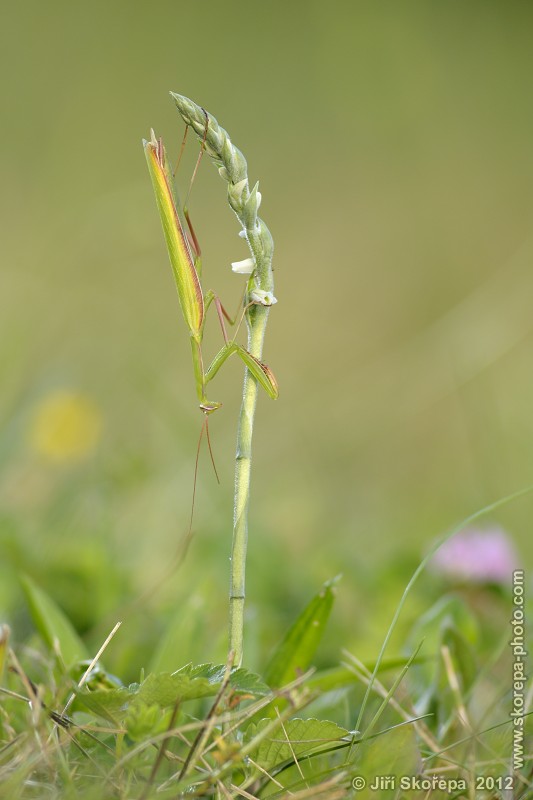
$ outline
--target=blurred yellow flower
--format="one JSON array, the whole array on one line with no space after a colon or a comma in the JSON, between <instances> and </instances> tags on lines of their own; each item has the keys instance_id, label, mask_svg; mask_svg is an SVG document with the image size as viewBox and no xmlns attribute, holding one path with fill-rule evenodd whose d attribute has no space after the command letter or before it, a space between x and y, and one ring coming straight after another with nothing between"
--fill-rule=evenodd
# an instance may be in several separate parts
<instances>
[{"instance_id":1,"label":"blurred yellow flower","mask_svg":"<svg viewBox=\"0 0 533 800\"><path fill-rule=\"evenodd\" d=\"M64 390L58 390L46 396L35 410L29 431L29 441L32 448L40 455L58 464L83 460L93 451L100 438L102 427L102 416L98 408L88 397L76 392Z\"/></svg>"}]
</instances>

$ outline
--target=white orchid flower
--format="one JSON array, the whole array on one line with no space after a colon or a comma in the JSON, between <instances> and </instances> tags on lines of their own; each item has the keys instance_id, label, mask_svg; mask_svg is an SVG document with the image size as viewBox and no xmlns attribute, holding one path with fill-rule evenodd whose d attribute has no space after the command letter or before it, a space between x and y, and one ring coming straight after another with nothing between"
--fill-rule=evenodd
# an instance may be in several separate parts
<instances>
[{"instance_id":1,"label":"white orchid flower","mask_svg":"<svg viewBox=\"0 0 533 800\"><path fill-rule=\"evenodd\" d=\"M245 274L250 275L253 271L255 267L255 261L250 257L240 261L232 262L231 265L232 271L238 274Z\"/></svg>"},{"instance_id":2,"label":"white orchid flower","mask_svg":"<svg viewBox=\"0 0 533 800\"><path fill-rule=\"evenodd\" d=\"M255 303L265 306L269 306L274 305L277 301L277 300L271 291L264 291L259 289L255 289L250 292L250 300Z\"/></svg>"}]
</instances>

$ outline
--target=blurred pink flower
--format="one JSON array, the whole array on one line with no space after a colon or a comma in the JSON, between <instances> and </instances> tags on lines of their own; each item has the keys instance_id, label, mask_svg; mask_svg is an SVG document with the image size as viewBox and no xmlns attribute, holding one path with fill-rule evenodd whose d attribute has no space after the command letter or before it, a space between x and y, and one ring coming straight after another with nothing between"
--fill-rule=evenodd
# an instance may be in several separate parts
<instances>
[{"instance_id":1,"label":"blurred pink flower","mask_svg":"<svg viewBox=\"0 0 533 800\"><path fill-rule=\"evenodd\" d=\"M514 570L518 568L518 561L515 549L508 535L500 528L494 527L485 529L472 528L462 531L443 544L433 558L431 564L433 571L452 579L474 583L509 583Z\"/></svg>"}]
</instances>

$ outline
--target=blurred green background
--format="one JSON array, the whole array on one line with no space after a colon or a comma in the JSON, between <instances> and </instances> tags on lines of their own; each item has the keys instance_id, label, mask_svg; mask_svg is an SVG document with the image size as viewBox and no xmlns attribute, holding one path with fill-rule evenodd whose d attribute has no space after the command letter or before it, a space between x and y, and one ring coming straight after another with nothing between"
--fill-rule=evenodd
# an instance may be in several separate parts
<instances>
[{"instance_id":1,"label":"blurred green background","mask_svg":"<svg viewBox=\"0 0 533 800\"><path fill-rule=\"evenodd\" d=\"M532 482L533 204L532 6L518 2L246 2L35 2L6 5L1 30L2 119L1 426L1 545L0 606L21 640L30 628L15 575L29 572L96 643L119 617L126 625L109 655L116 667L137 669L174 613L184 653L177 660L223 658L231 526L234 443L242 370L236 361L219 375L211 393L225 405L212 419L211 434L223 485L217 487L205 454L201 460L193 543L186 566L150 598L132 608L127 604L156 582L188 525L195 451L200 425L189 351L140 141L153 126L176 157L184 129L167 91L184 93L211 111L243 151L263 193L262 214L274 235L277 305L271 314L265 356L281 383L279 402L260 399L256 429L248 575L248 660L260 660L296 611L327 577L344 573L325 662L343 645L373 657L406 580L434 538L469 513ZM191 196L190 209L203 249L204 283L235 308L242 283L228 263L247 256L220 177L205 158ZM60 462L47 456L34 435L40 412L59 390L83 397L103 424L96 448ZM525 565L531 564L531 498L524 498L489 517L509 532ZM191 136L178 178L184 194L198 150ZM205 348L215 353L220 336L213 318ZM422 592L409 610L413 617L425 604Z\"/></svg>"}]
</instances>

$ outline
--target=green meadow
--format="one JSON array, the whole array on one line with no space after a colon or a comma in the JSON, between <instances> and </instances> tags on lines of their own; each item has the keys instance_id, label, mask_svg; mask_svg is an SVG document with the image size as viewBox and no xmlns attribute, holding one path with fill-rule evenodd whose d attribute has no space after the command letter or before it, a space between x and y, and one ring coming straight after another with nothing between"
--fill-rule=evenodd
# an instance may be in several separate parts
<instances>
[{"instance_id":1,"label":"green meadow","mask_svg":"<svg viewBox=\"0 0 533 800\"><path fill-rule=\"evenodd\" d=\"M4 10L0 42L2 86L0 348L0 740L0 798L231 798L532 798L533 789L532 693L526 654L532 649L533 375L533 107L531 100L533 10L526 3L256 2L140 4L27 1ZM201 248L203 291L213 290L230 312L240 308L247 280L230 266L251 256L207 150L188 191L203 139L190 130L180 159L185 126L168 92L189 96L218 120L247 159L251 187L259 180L262 216L274 236L275 305L270 309L263 356L279 383L279 399L259 393L254 431L242 666L228 656L228 595L233 518L235 450L244 364L230 357L208 388L223 408L209 415L209 435L219 483L202 430L191 352L142 147L152 128L162 137ZM215 309L210 307L202 345L205 367L224 344ZM91 662L118 622L96 665Z\"/></svg>"}]
</instances>

